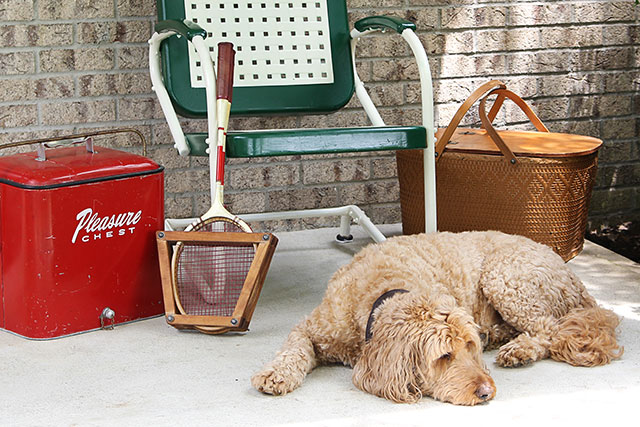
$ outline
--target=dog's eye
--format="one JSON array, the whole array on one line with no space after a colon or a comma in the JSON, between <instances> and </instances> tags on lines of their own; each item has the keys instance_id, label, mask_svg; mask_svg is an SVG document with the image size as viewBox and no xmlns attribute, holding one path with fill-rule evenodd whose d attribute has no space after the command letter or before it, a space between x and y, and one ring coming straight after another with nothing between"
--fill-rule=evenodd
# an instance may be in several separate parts
<instances>
[{"instance_id":1,"label":"dog's eye","mask_svg":"<svg viewBox=\"0 0 640 427\"><path fill-rule=\"evenodd\" d=\"M447 361L451 359L451 353L447 353L443 355L438 359L443 360Z\"/></svg>"}]
</instances>

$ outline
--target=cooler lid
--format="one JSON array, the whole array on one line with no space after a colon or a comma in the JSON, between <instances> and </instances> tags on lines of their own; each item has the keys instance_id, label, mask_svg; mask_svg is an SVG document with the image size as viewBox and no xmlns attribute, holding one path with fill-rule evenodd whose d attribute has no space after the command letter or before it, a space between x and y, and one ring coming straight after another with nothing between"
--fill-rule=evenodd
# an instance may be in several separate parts
<instances>
[{"instance_id":1,"label":"cooler lid","mask_svg":"<svg viewBox=\"0 0 640 427\"><path fill-rule=\"evenodd\" d=\"M52 188L118 178L124 178L132 176L144 175L162 171L163 167L145 157L117 150L96 146L93 153L88 152L84 146L74 146L46 150L46 160L42 161L36 160L37 156L36 152L21 153L0 158L0 182L24 188Z\"/></svg>"}]
</instances>

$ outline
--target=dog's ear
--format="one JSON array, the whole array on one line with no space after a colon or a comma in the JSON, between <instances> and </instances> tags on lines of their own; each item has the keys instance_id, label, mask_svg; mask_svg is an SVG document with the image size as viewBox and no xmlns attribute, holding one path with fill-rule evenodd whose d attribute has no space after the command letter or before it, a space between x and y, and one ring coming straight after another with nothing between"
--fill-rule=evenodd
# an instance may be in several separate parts
<instances>
[{"instance_id":1,"label":"dog's ear","mask_svg":"<svg viewBox=\"0 0 640 427\"><path fill-rule=\"evenodd\" d=\"M419 400L422 396L416 376L415 361L410 347L399 342L394 343L388 341L400 341L393 338L387 337L380 339L374 338L365 345L361 356L354 367L353 378L354 384L363 391L400 403L413 403Z\"/></svg>"},{"instance_id":2,"label":"dog's ear","mask_svg":"<svg viewBox=\"0 0 640 427\"><path fill-rule=\"evenodd\" d=\"M387 316L383 315L374 323L374 334L370 341L365 344L361 356L354 367L353 378L354 384L363 391L400 403L412 403L417 401L423 396L420 387L422 382L419 376L422 370L417 364L425 362L419 357L417 349L421 346L415 340L422 340L421 334L411 330L411 325L401 316Z\"/></svg>"}]
</instances>

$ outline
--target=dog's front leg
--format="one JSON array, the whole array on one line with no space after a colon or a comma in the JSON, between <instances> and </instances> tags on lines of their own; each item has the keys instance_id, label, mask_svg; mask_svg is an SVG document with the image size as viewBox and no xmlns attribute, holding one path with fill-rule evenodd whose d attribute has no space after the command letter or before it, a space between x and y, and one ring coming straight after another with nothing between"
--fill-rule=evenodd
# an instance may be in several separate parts
<instances>
[{"instance_id":1,"label":"dog's front leg","mask_svg":"<svg viewBox=\"0 0 640 427\"><path fill-rule=\"evenodd\" d=\"M252 377L252 385L258 390L264 393L275 395L283 395L294 390L301 385L306 375L318 364L312 340L308 332L308 319L298 325L292 330L280 351L272 361L266 365L263 369Z\"/></svg>"}]
</instances>

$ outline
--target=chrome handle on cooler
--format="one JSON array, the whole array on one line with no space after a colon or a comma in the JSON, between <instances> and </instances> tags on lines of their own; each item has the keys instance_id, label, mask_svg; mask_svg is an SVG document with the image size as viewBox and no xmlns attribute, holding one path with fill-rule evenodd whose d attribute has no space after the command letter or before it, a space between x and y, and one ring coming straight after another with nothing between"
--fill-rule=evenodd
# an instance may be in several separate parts
<instances>
[{"instance_id":1,"label":"chrome handle on cooler","mask_svg":"<svg viewBox=\"0 0 640 427\"><path fill-rule=\"evenodd\" d=\"M57 141L47 142L42 142L36 145L37 154L36 161L46 161L46 148L55 148L61 146L65 146L77 144L81 143L85 143L86 148L88 153L95 153L94 149L93 138L90 136L78 139L66 140L65 139Z\"/></svg>"},{"instance_id":2,"label":"chrome handle on cooler","mask_svg":"<svg viewBox=\"0 0 640 427\"><path fill-rule=\"evenodd\" d=\"M142 155L147 156L147 150L146 141L142 133L136 129L130 128L123 129L96 131L87 133L56 137L0 144L0 150L10 148L14 148L29 145L38 144L37 160L42 161L46 160L44 153L44 148L52 148L61 145L65 145L84 142L87 143L87 151L94 154L93 145L93 140L90 141L90 147L87 138L105 135L110 135L125 133L133 133L137 135L142 144ZM62 142L64 141L73 141L71 142Z\"/></svg>"}]
</instances>

